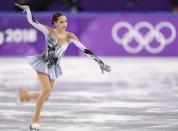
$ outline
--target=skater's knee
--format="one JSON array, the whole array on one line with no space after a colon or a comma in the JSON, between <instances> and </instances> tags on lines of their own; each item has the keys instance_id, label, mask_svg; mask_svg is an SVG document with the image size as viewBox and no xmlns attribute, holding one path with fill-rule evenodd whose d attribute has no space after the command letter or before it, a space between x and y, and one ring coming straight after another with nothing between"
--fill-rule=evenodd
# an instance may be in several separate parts
<instances>
[{"instance_id":1,"label":"skater's knee","mask_svg":"<svg viewBox=\"0 0 178 131\"><path fill-rule=\"evenodd\" d=\"M48 95L45 100L46 101L48 101L48 99L50 95Z\"/></svg>"},{"instance_id":2,"label":"skater's knee","mask_svg":"<svg viewBox=\"0 0 178 131\"><path fill-rule=\"evenodd\" d=\"M47 87L43 89L43 91L46 95L50 94L51 90L51 88L49 87Z\"/></svg>"}]
</instances>

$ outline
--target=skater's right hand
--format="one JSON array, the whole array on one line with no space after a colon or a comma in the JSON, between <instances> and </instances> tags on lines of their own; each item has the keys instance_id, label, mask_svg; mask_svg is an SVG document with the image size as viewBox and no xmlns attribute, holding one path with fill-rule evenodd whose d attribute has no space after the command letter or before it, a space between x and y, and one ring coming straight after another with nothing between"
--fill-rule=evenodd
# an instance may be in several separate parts
<instances>
[{"instance_id":1,"label":"skater's right hand","mask_svg":"<svg viewBox=\"0 0 178 131\"><path fill-rule=\"evenodd\" d=\"M19 7L20 9L25 10L29 8L29 6L27 5L21 5L17 3L15 3L15 6Z\"/></svg>"}]
</instances>

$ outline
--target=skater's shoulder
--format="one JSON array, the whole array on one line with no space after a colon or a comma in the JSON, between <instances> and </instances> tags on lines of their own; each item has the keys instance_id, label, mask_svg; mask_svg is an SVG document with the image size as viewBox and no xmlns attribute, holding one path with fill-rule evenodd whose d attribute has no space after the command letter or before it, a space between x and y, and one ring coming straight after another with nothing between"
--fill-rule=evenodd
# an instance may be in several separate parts
<instances>
[{"instance_id":1,"label":"skater's shoulder","mask_svg":"<svg viewBox=\"0 0 178 131\"><path fill-rule=\"evenodd\" d=\"M73 39L78 40L77 36L73 33L71 32L67 32L67 35L69 39Z\"/></svg>"},{"instance_id":2,"label":"skater's shoulder","mask_svg":"<svg viewBox=\"0 0 178 131\"><path fill-rule=\"evenodd\" d=\"M44 25L47 29L49 33L53 33L53 28L49 27L51 26L45 25Z\"/></svg>"}]
</instances>

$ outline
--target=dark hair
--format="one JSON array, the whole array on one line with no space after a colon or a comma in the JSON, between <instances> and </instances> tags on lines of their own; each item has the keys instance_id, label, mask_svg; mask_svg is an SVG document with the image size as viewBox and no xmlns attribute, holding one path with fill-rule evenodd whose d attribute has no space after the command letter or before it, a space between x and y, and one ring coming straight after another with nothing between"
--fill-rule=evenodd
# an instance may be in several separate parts
<instances>
[{"instance_id":1,"label":"dark hair","mask_svg":"<svg viewBox=\"0 0 178 131\"><path fill-rule=\"evenodd\" d=\"M56 12L55 14L54 12L51 23L54 25L54 22L57 22L58 18L62 16L65 16L63 12Z\"/></svg>"}]
</instances>

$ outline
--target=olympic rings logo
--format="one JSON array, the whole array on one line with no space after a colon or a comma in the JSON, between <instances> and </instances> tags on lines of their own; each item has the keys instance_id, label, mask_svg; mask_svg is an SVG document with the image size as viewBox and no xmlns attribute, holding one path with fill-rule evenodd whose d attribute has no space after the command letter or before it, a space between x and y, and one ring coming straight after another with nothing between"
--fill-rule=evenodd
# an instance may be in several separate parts
<instances>
[{"instance_id":1,"label":"olympic rings logo","mask_svg":"<svg viewBox=\"0 0 178 131\"><path fill-rule=\"evenodd\" d=\"M118 44L122 45L125 50L129 53L136 54L134 53L138 53L141 51L145 48L148 52L154 54L159 53L164 50L165 46L174 42L176 38L176 29L174 25L172 23L165 21L158 23L155 27L151 24L149 22L143 21L138 23L134 26L133 26L129 23L125 21L123 21L115 24L112 29L112 32L111 32L113 40ZM120 37L118 33L121 29L125 29L124 28L128 30L121 38L121 35ZM168 29L170 32L168 37L166 37L164 33L160 31L164 30L162 29ZM151 41L152 43L154 39L155 40L160 44L156 47L152 47L151 45ZM130 46L132 45L128 45L134 40L139 44L135 47ZM145 34L142 34L141 29L142 29L145 28L149 31Z\"/></svg>"}]
</instances>

